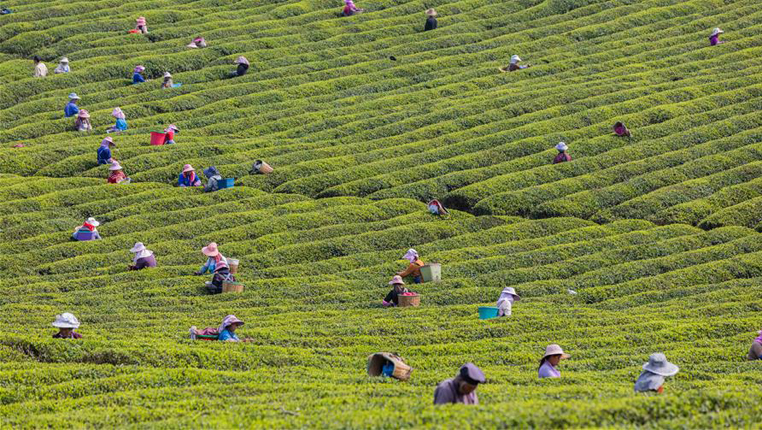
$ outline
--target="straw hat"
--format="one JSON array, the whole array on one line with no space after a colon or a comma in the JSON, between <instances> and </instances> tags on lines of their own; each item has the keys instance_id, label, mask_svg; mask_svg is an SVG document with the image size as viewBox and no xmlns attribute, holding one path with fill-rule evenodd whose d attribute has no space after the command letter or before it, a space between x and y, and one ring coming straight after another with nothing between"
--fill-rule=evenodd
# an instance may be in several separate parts
<instances>
[{"instance_id":1,"label":"straw hat","mask_svg":"<svg viewBox=\"0 0 762 430\"><path fill-rule=\"evenodd\" d=\"M60 63L63 63L68 64L69 62L68 58L66 57L62 57L60 61Z\"/></svg>"},{"instance_id":2,"label":"straw hat","mask_svg":"<svg viewBox=\"0 0 762 430\"><path fill-rule=\"evenodd\" d=\"M716 36L716 35L724 33L720 28L715 28L712 33L711 36Z\"/></svg>"},{"instance_id":3,"label":"straw hat","mask_svg":"<svg viewBox=\"0 0 762 430\"><path fill-rule=\"evenodd\" d=\"M523 60L517 55L512 55L510 62L511 64L515 64Z\"/></svg>"},{"instance_id":4,"label":"straw hat","mask_svg":"<svg viewBox=\"0 0 762 430\"><path fill-rule=\"evenodd\" d=\"M568 150L568 146L563 142L561 142L555 146L555 150L556 149L559 151L564 151Z\"/></svg>"},{"instance_id":5,"label":"straw hat","mask_svg":"<svg viewBox=\"0 0 762 430\"><path fill-rule=\"evenodd\" d=\"M220 254L219 250L218 249L218 245L214 242L210 242L207 246L202 248L202 250L201 250L203 254L209 257L215 257Z\"/></svg>"},{"instance_id":6,"label":"straw hat","mask_svg":"<svg viewBox=\"0 0 762 430\"><path fill-rule=\"evenodd\" d=\"M558 344L551 344L547 346L545 354L543 357L544 358L555 355L561 355L561 359L566 359L570 358L570 355L566 354Z\"/></svg>"},{"instance_id":7,"label":"straw hat","mask_svg":"<svg viewBox=\"0 0 762 430\"><path fill-rule=\"evenodd\" d=\"M130 249L130 252L134 253L138 253L146 250L146 249L145 245L141 242L136 242L134 246Z\"/></svg>"},{"instance_id":8,"label":"straw hat","mask_svg":"<svg viewBox=\"0 0 762 430\"><path fill-rule=\"evenodd\" d=\"M86 110L85 109L81 109L78 114L78 117L83 118L90 118L89 112Z\"/></svg>"},{"instance_id":9,"label":"straw hat","mask_svg":"<svg viewBox=\"0 0 762 430\"><path fill-rule=\"evenodd\" d=\"M114 161L109 168L109 170L115 171L118 170L122 170L122 168L118 161Z\"/></svg>"},{"instance_id":10,"label":"straw hat","mask_svg":"<svg viewBox=\"0 0 762 430\"><path fill-rule=\"evenodd\" d=\"M389 283L389 285L405 285L405 284L401 276L397 275L395 275Z\"/></svg>"},{"instance_id":11,"label":"straw hat","mask_svg":"<svg viewBox=\"0 0 762 430\"><path fill-rule=\"evenodd\" d=\"M95 227L99 226L101 224L93 217L89 217L86 222L91 225Z\"/></svg>"},{"instance_id":12,"label":"straw hat","mask_svg":"<svg viewBox=\"0 0 762 430\"><path fill-rule=\"evenodd\" d=\"M513 287L505 287L502 292L501 295L504 294L509 294L513 296L515 301L520 301L521 299L522 298L518 295Z\"/></svg>"},{"instance_id":13,"label":"straw hat","mask_svg":"<svg viewBox=\"0 0 762 430\"><path fill-rule=\"evenodd\" d=\"M105 143L104 142L109 144L111 145L115 145L111 136L108 136L102 140L101 144Z\"/></svg>"},{"instance_id":14,"label":"straw hat","mask_svg":"<svg viewBox=\"0 0 762 430\"><path fill-rule=\"evenodd\" d=\"M425 11L425 13L428 16L434 17L437 16L437 12L432 8L429 9Z\"/></svg>"},{"instance_id":15,"label":"straw hat","mask_svg":"<svg viewBox=\"0 0 762 430\"><path fill-rule=\"evenodd\" d=\"M55 327L60 328L69 328L74 329L79 328L80 324L77 318L73 314L69 313L62 313L64 314L56 315L55 321L51 324Z\"/></svg>"},{"instance_id":16,"label":"straw hat","mask_svg":"<svg viewBox=\"0 0 762 430\"><path fill-rule=\"evenodd\" d=\"M662 353L654 353L649 357L649 361L642 366L643 370L662 376L670 376L674 375L679 372L679 367L667 361L666 356Z\"/></svg>"},{"instance_id":17,"label":"straw hat","mask_svg":"<svg viewBox=\"0 0 762 430\"><path fill-rule=\"evenodd\" d=\"M163 76L165 77L163 78L172 77L171 73L167 71L168 72L165 72Z\"/></svg>"},{"instance_id":18,"label":"straw hat","mask_svg":"<svg viewBox=\"0 0 762 430\"><path fill-rule=\"evenodd\" d=\"M70 93L68 97L71 100L78 100L81 98L75 93Z\"/></svg>"},{"instance_id":19,"label":"straw hat","mask_svg":"<svg viewBox=\"0 0 762 430\"><path fill-rule=\"evenodd\" d=\"M190 172L196 170L189 164L185 164L183 167L182 173Z\"/></svg>"}]
</instances>

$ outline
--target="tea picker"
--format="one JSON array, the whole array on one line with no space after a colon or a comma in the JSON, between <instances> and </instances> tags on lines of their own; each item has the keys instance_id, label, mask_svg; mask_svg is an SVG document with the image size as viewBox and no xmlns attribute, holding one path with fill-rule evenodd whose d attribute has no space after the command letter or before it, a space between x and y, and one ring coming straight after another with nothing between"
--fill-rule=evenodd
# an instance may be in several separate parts
<instances>
[{"instance_id":1,"label":"tea picker","mask_svg":"<svg viewBox=\"0 0 762 430\"><path fill-rule=\"evenodd\" d=\"M719 44L723 44L726 42L722 41L719 41L719 35L725 33L719 28L715 28L712 33L711 33L709 38L710 44L711 46L715 46Z\"/></svg>"},{"instance_id":2,"label":"tea picker","mask_svg":"<svg viewBox=\"0 0 762 430\"><path fill-rule=\"evenodd\" d=\"M74 123L74 128L76 131L83 132L92 131L92 125L90 121L90 116L88 111L84 109L80 109L78 113Z\"/></svg>"},{"instance_id":3,"label":"tea picker","mask_svg":"<svg viewBox=\"0 0 762 430\"><path fill-rule=\"evenodd\" d=\"M101 224L91 216L80 226L76 228L72 236L72 240L81 241L100 240L101 238L96 228Z\"/></svg>"},{"instance_id":4,"label":"tea picker","mask_svg":"<svg viewBox=\"0 0 762 430\"><path fill-rule=\"evenodd\" d=\"M437 14L436 10L432 9L428 9L425 13L427 17L426 23L425 24L424 31L428 31L436 29L438 25L437 19L436 18Z\"/></svg>"},{"instance_id":5,"label":"tea picker","mask_svg":"<svg viewBox=\"0 0 762 430\"><path fill-rule=\"evenodd\" d=\"M407 252L403 257L405 259L409 261L409 266L403 271L395 273L399 276L403 278L407 276L413 276L414 283L418 284L422 283L421 269L424 265L418 254L416 250L411 248Z\"/></svg>"},{"instance_id":6,"label":"tea picker","mask_svg":"<svg viewBox=\"0 0 762 430\"><path fill-rule=\"evenodd\" d=\"M134 84L142 83L146 81L142 74L145 70L145 66L139 65L134 68L132 82Z\"/></svg>"},{"instance_id":7,"label":"tea picker","mask_svg":"<svg viewBox=\"0 0 762 430\"><path fill-rule=\"evenodd\" d=\"M204 48L208 45L203 37L195 37L191 43L186 46L189 48Z\"/></svg>"},{"instance_id":8,"label":"tea picker","mask_svg":"<svg viewBox=\"0 0 762 430\"><path fill-rule=\"evenodd\" d=\"M243 56L239 56L234 62L237 66L236 71L231 73L229 77L238 77L242 76L246 74L250 66L249 61Z\"/></svg>"},{"instance_id":9,"label":"tea picker","mask_svg":"<svg viewBox=\"0 0 762 430\"><path fill-rule=\"evenodd\" d=\"M77 104L81 98L75 93L70 93L68 97L70 101L65 105L64 112L66 118L71 117L77 115L79 111Z\"/></svg>"},{"instance_id":10,"label":"tea picker","mask_svg":"<svg viewBox=\"0 0 762 430\"><path fill-rule=\"evenodd\" d=\"M547 378L559 378L561 375L557 368L561 360L570 358L570 356L564 352L560 346L556 344L551 344L546 347L545 355L542 357L538 371L538 375L540 379Z\"/></svg>"},{"instance_id":11,"label":"tea picker","mask_svg":"<svg viewBox=\"0 0 762 430\"><path fill-rule=\"evenodd\" d=\"M136 30L141 33L143 34L147 34L148 32L146 18L141 16L141 17L137 18L136 21Z\"/></svg>"},{"instance_id":12,"label":"tea picker","mask_svg":"<svg viewBox=\"0 0 762 430\"><path fill-rule=\"evenodd\" d=\"M112 111L112 115L116 120L115 125L111 127L106 130L107 133L115 132L119 132L127 130L128 126L126 121L126 117L121 108L115 107Z\"/></svg>"},{"instance_id":13,"label":"tea picker","mask_svg":"<svg viewBox=\"0 0 762 430\"><path fill-rule=\"evenodd\" d=\"M446 219L450 217L449 213L443 205L442 205L438 200L434 199L427 203L428 211L434 215L438 215Z\"/></svg>"},{"instance_id":14,"label":"tea picker","mask_svg":"<svg viewBox=\"0 0 762 430\"><path fill-rule=\"evenodd\" d=\"M753 341L748 354L747 357L748 360L755 360L762 359L762 330L758 331L759 336Z\"/></svg>"},{"instance_id":15,"label":"tea picker","mask_svg":"<svg viewBox=\"0 0 762 430\"><path fill-rule=\"evenodd\" d=\"M97 151L97 161L98 165L110 164L115 161L112 157L112 153L111 149L116 145L114 142L112 137L108 136L103 139L100 146Z\"/></svg>"},{"instance_id":16,"label":"tea picker","mask_svg":"<svg viewBox=\"0 0 762 430\"><path fill-rule=\"evenodd\" d=\"M119 184L127 184L131 182L131 180L123 171L121 166L119 162L114 160L111 164L109 168L110 174L107 180L108 183Z\"/></svg>"},{"instance_id":17,"label":"tea picker","mask_svg":"<svg viewBox=\"0 0 762 430\"><path fill-rule=\"evenodd\" d=\"M56 315L56 318L52 325L60 330L59 332L53 335L53 338L58 339L81 339L82 335L74 331L76 329L81 325L78 320L72 313L65 313Z\"/></svg>"},{"instance_id":18,"label":"tea picker","mask_svg":"<svg viewBox=\"0 0 762 430\"><path fill-rule=\"evenodd\" d=\"M382 301L382 305L385 307L398 306L399 304L399 296L405 293L409 293L409 290L404 286L405 284L401 276L398 275L393 277L389 284L392 285L392 289Z\"/></svg>"},{"instance_id":19,"label":"tea picker","mask_svg":"<svg viewBox=\"0 0 762 430\"><path fill-rule=\"evenodd\" d=\"M554 147L559 152L553 160L552 164L557 164L571 161L571 156L567 152L569 147L563 142L561 142Z\"/></svg>"},{"instance_id":20,"label":"tea picker","mask_svg":"<svg viewBox=\"0 0 762 430\"><path fill-rule=\"evenodd\" d=\"M523 60L517 55L512 55L510 62L508 66L499 68L499 72L510 72L525 69L532 65L518 65Z\"/></svg>"},{"instance_id":21,"label":"tea picker","mask_svg":"<svg viewBox=\"0 0 762 430\"><path fill-rule=\"evenodd\" d=\"M62 57L60 61L58 66L54 69L54 73L56 74L69 73L70 71L69 61L67 57Z\"/></svg>"},{"instance_id":22,"label":"tea picker","mask_svg":"<svg viewBox=\"0 0 762 430\"><path fill-rule=\"evenodd\" d=\"M678 373L679 367L667 361L666 356L661 353L654 353L649 357L649 361L643 365L643 371L638 378L633 389L637 392L656 392L662 395L665 377L672 376Z\"/></svg>"},{"instance_id":23,"label":"tea picker","mask_svg":"<svg viewBox=\"0 0 762 430\"><path fill-rule=\"evenodd\" d=\"M205 247L201 249L202 254L207 256L207 262L194 274L199 276L206 273L207 271L213 274L211 281L206 282L206 287L209 292L213 294L218 294L223 292L223 284L226 282L235 282L235 278L231 271L227 260L219 251L218 246L215 242L211 242Z\"/></svg>"},{"instance_id":24,"label":"tea picker","mask_svg":"<svg viewBox=\"0 0 762 430\"><path fill-rule=\"evenodd\" d=\"M215 340L231 342L249 342L254 340L250 338L240 339L235 333L238 328L244 325L243 321L239 319L234 315L227 315L223 320L220 326L216 328L208 328L201 330L199 330L194 326L190 328L190 336L191 340Z\"/></svg>"},{"instance_id":25,"label":"tea picker","mask_svg":"<svg viewBox=\"0 0 762 430\"><path fill-rule=\"evenodd\" d=\"M46 77L48 72L48 70L45 64L41 61L40 57L39 57L35 55L33 59L35 66L33 74L33 77Z\"/></svg>"},{"instance_id":26,"label":"tea picker","mask_svg":"<svg viewBox=\"0 0 762 430\"><path fill-rule=\"evenodd\" d=\"M363 9L356 7L352 0L344 0L345 2L345 6L341 14L341 16L347 17L356 14L363 13L365 9Z\"/></svg>"},{"instance_id":27,"label":"tea picker","mask_svg":"<svg viewBox=\"0 0 762 430\"><path fill-rule=\"evenodd\" d=\"M142 242L138 242L129 250L134 254L133 261L133 265L129 266L129 270L140 270L151 267L156 267L157 263L153 251L148 250Z\"/></svg>"},{"instance_id":28,"label":"tea picker","mask_svg":"<svg viewBox=\"0 0 762 430\"><path fill-rule=\"evenodd\" d=\"M513 287L505 287L501 293L497 301L498 315L500 317L504 317L511 316L512 312L512 306L514 302L521 300L521 297L518 295Z\"/></svg>"},{"instance_id":29,"label":"tea picker","mask_svg":"<svg viewBox=\"0 0 762 430\"><path fill-rule=\"evenodd\" d=\"M193 167L189 164L185 164L182 171L179 176L178 181L178 186L183 187L198 187L202 186L201 179L197 175Z\"/></svg>"},{"instance_id":30,"label":"tea picker","mask_svg":"<svg viewBox=\"0 0 762 430\"><path fill-rule=\"evenodd\" d=\"M164 73L163 78L164 78L163 82L161 86L162 89L167 89L176 88L180 87L183 84L181 83L174 84L173 81L171 73L167 71L167 72Z\"/></svg>"},{"instance_id":31,"label":"tea picker","mask_svg":"<svg viewBox=\"0 0 762 430\"><path fill-rule=\"evenodd\" d=\"M631 137L631 133L629 129L621 122L616 122L614 125L613 129L615 134L619 137Z\"/></svg>"},{"instance_id":32,"label":"tea picker","mask_svg":"<svg viewBox=\"0 0 762 430\"><path fill-rule=\"evenodd\" d=\"M436 405L460 403L470 405L477 405L479 404L476 392L478 385L486 381L485 375L478 367L471 363L467 363L461 367L458 374L455 378L442 381L435 389L434 398L434 404Z\"/></svg>"}]
</instances>

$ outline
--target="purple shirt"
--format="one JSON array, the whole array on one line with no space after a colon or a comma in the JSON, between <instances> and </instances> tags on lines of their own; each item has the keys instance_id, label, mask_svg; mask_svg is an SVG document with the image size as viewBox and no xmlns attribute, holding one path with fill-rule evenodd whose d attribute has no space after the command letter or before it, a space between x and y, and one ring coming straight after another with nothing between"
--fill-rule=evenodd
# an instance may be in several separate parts
<instances>
[{"instance_id":1,"label":"purple shirt","mask_svg":"<svg viewBox=\"0 0 762 430\"><path fill-rule=\"evenodd\" d=\"M554 158L553 163L554 164L571 161L571 157L565 152L561 153L560 153Z\"/></svg>"},{"instance_id":2,"label":"purple shirt","mask_svg":"<svg viewBox=\"0 0 762 430\"><path fill-rule=\"evenodd\" d=\"M66 337L64 336L59 332L54 335L53 334L53 338L58 338L65 339L63 338L72 339L81 339L82 335L73 331Z\"/></svg>"},{"instance_id":3,"label":"purple shirt","mask_svg":"<svg viewBox=\"0 0 762 430\"><path fill-rule=\"evenodd\" d=\"M457 385L454 381L454 379L447 379L439 384L435 390L434 397L434 405L460 403L470 405L478 405L478 398L475 391L469 394L465 395L459 393Z\"/></svg>"},{"instance_id":4,"label":"purple shirt","mask_svg":"<svg viewBox=\"0 0 762 430\"><path fill-rule=\"evenodd\" d=\"M156 260L154 254L150 255L150 256L138 259L135 264L133 270L140 270L144 268L152 267L156 267Z\"/></svg>"},{"instance_id":5,"label":"purple shirt","mask_svg":"<svg viewBox=\"0 0 762 430\"><path fill-rule=\"evenodd\" d=\"M539 369L539 378L558 378L561 376L559 371L554 367L546 360Z\"/></svg>"},{"instance_id":6,"label":"purple shirt","mask_svg":"<svg viewBox=\"0 0 762 430\"><path fill-rule=\"evenodd\" d=\"M714 35L709 38L710 44L712 46L714 46L718 44L719 40L719 35Z\"/></svg>"}]
</instances>

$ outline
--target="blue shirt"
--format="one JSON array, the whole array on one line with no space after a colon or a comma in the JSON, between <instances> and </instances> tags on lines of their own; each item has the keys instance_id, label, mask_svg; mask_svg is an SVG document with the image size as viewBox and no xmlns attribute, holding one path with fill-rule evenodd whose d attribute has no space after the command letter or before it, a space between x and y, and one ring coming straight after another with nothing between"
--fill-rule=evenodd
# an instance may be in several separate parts
<instances>
[{"instance_id":1,"label":"blue shirt","mask_svg":"<svg viewBox=\"0 0 762 430\"><path fill-rule=\"evenodd\" d=\"M71 102L69 102L65 107L64 111L65 113L65 117L71 117L77 115L79 111L79 109L75 103Z\"/></svg>"},{"instance_id":2,"label":"blue shirt","mask_svg":"<svg viewBox=\"0 0 762 430\"><path fill-rule=\"evenodd\" d=\"M133 74L133 84L135 84L145 82L145 78L139 73L138 74L137 72Z\"/></svg>"},{"instance_id":3,"label":"blue shirt","mask_svg":"<svg viewBox=\"0 0 762 430\"><path fill-rule=\"evenodd\" d=\"M221 332L218 339L221 341L226 341L230 339L237 341L239 341L239 339L236 334L226 329Z\"/></svg>"},{"instance_id":4,"label":"blue shirt","mask_svg":"<svg viewBox=\"0 0 762 430\"><path fill-rule=\"evenodd\" d=\"M116 121L115 128L118 130L122 131L127 130L128 127L125 119L118 118Z\"/></svg>"},{"instance_id":5,"label":"blue shirt","mask_svg":"<svg viewBox=\"0 0 762 430\"><path fill-rule=\"evenodd\" d=\"M110 149L106 146L101 146L97 151L97 161L99 165L104 164L109 164L112 157Z\"/></svg>"}]
</instances>

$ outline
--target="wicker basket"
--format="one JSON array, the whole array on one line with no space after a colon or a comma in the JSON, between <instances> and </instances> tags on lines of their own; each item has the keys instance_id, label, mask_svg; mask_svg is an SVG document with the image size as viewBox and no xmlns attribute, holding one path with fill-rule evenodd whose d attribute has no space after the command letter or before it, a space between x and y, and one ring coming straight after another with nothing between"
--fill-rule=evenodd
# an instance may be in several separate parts
<instances>
[{"instance_id":1,"label":"wicker basket","mask_svg":"<svg viewBox=\"0 0 762 430\"><path fill-rule=\"evenodd\" d=\"M398 295L398 303L399 301L398 307L416 307L420 305L420 294L415 294L413 295Z\"/></svg>"},{"instance_id":2,"label":"wicker basket","mask_svg":"<svg viewBox=\"0 0 762 430\"><path fill-rule=\"evenodd\" d=\"M406 364L402 358L395 354L383 352L379 352L368 357L367 373L371 376L380 376L382 373L382 368L386 361L390 361L394 366L392 377L404 381L410 379L413 368Z\"/></svg>"},{"instance_id":3,"label":"wicker basket","mask_svg":"<svg viewBox=\"0 0 762 430\"><path fill-rule=\"evenodd\" d=\"M224 281L222 285L222 292L224 293L228 293L232 292L239 293L244 291L244 285L240 283Z\"/></svg>"}]
</instances>

